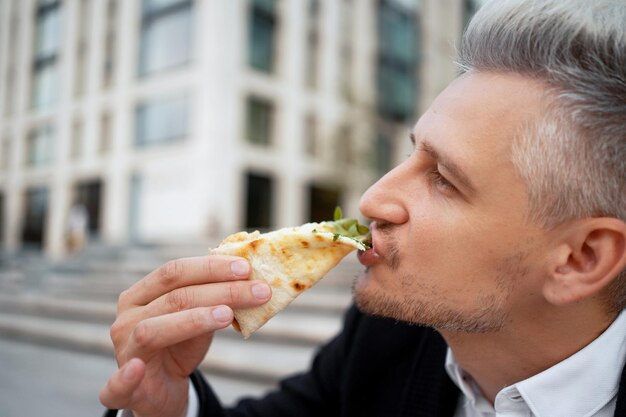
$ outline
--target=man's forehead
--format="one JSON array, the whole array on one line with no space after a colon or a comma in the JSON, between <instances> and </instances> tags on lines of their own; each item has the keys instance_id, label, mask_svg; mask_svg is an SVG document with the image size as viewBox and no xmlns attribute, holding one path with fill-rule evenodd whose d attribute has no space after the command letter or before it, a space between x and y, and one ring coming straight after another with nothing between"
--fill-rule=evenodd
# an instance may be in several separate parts
<instances>
[{"instance_id":1,"label":"man's forehead","mask_svg":"<svg viewBox=\"0 0 626 417\"><path fill-rule=\"evenodd\" d=\"M459 165L472 181L480 188L480 184L486 182L494 170L513 169L510 157L512 140L522 127L540 114L543 108L545 89L539 82L514 74L484 73L477 72L463 75L456 80L437 97L431 106L418 121L412 131L418 145L424 143L438 154Z\"/></svg>"},{"instance_id":2,"label":"man's forehead","mask_svg":"<svg viewBox=\"0 0 626 417\"><path fill-rule=\"evenodd\" d=\"M465 74L456 79L435 99L430 107L418 121L412 131L418 141L427 139L445 147L452 146L458 147L462 146L492 149L504 147L508 148L514 136L519 133L520 129L541 115L545 108L545 87L538 81L516 74L476 72Z\"/></svg>"},{"instance_id":3,"label":"man's forehead","mask_svg":"<svg viewBox=\"0 0 626 417\"><path fill-rule=\"evenodd\" d=\"M444 111L454 111L456 117L462 117L466 119L475 119L516 121L537 115L539 110L544 108L544 98L547 89L542 82L518 74L510 73L475 72L462 75L455 80L435 99L431 108L436 113Z\"/></svg>"}]
</instances>

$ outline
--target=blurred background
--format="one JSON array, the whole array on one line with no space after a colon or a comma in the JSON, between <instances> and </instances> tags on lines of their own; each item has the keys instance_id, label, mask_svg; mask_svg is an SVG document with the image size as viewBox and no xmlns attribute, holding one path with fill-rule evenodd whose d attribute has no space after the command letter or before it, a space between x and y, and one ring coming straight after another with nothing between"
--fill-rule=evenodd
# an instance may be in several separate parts
<instances>
[{"instance_id":1,"label":"blurred background","mask_svg":"<svg viewBox=\"0 0 626 417\"><path fill-rule=\"evenodd\" d=\"M115 366L108 334L119 292L168 259L203 254L226 235L244 229L269 229L331 218L335 205L341 205L348 217L358 216L358 198L373 182L410 153L409 130L429 103L458 73L452 59L463 29L480 4L481 0L0 0L0 417L38 415L87 416L101 413L96 394ZM258 394L270 389L279 377L305 367L316 347L339 329L342 310L350 303L350 282L360 268L354 259L346 259L331 275L245 343L232 330L221 333L202 367L227 403L243 393Z\"/></svg>"}]
</instances>

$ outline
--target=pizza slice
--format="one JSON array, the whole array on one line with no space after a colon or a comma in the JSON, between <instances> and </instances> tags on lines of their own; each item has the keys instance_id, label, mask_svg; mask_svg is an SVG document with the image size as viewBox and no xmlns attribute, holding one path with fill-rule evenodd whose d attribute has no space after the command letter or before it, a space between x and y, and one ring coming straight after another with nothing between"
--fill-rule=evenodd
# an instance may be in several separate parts
<instances>
[{"instance_id":1,"label":"pizza slice","mask_svg":"<svg viewBox=\"0 0 626 417\"><path fill-rule=\"evenodd\" d=\"M247 338L276 314L287 306L301 293L314 285L349 253L354 250L364 250L368 248L367 234L369 230L355 219L343 219L341 209L336 208L334 221L315 223L308 223L298 227L285 228L263 234L257 231L252 233L240 232L229 236L210 252L214 254L231 255L245 258L251 263L251 272L250 279L264 279L272 289L272 298L264 305L251 308L234 309L233 327Z\"/></svg>"}]
</instances>

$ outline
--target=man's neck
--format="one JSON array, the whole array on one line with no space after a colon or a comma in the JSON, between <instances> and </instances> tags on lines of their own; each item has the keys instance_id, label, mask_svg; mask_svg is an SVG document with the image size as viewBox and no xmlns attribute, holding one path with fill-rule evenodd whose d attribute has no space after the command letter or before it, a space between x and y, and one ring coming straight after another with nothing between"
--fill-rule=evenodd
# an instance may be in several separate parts
<instances>
[{"instance_id":1,"label":"man's neck","mask_svg":"<svg viewBox=\"0 0 626 417\"><path fill-rule=\"evenodd\" d=\"M526 379L543 371L564 360L586 346L599 336L611 323L616 317L609 317L598 309L591 314L587 311L583 314L575 308L561 308L540 315L530 313L519 319L511 319L500 331L487 333L467 333L440 331L453 353L461 368L469 373L486 399L493 404L497 393L505 387Z\"/></svg>"}]
</instances>

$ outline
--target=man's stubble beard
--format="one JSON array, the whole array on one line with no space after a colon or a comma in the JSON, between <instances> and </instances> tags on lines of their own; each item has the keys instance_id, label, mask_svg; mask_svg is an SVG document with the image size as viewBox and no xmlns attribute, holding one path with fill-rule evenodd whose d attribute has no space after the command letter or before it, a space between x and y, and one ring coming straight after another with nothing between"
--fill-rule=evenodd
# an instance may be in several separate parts
<instances>
[{"instance_id":1,"label":"man's stubble beard","mask_svg":"<svg viewBox=\"0 0 626 417\"><path fill-rule=\"evenodd\" d=\"M494 332L502 329L508 320L507 303L517 284L528 272L525 262L527 256L522 250L503 260L497 268L496 286L492 292L480 295L473 301L471 309L463 309L456 307L454 302L446 298L434 287L426 284L416 275L404 273L398 277L403 288L403 295L397 299L382 291L359 290L357 277L353 284L353 292L356 304L364 313L376 316L388 317L413 324L429 326L442 331L479 333ZM393 272L399 273L400 261L398 245L392 244L384 261ZM415 297L416 292L420 295Z\"/></svg>"}]
</instances>

